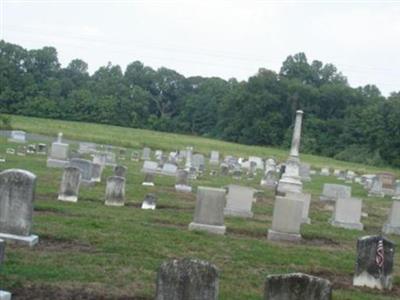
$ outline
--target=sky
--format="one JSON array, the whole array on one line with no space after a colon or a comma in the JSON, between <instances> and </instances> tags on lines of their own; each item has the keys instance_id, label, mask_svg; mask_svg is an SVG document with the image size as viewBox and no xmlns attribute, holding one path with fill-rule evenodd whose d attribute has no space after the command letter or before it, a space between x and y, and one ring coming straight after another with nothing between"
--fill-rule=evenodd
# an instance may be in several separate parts
<instances>
[{"instance_id":1,"label":"sky","mask_svg":"<svg viewBox=\"0 0 400 300\"><path fill-rule=\"evenodd\" d=\"M35 49L50 45L57 49L60 63L65 67L72 59L79 58L88 63L90 74L109 62L120 65L124 69L129 63L138 60L155 69L163 66L174 70L186 76L216 76L226 79L234 77L244 81L256 73L259 68L265 68L279 72L282 62L289 56L303 51L310 62L316 60L333 64L346 76L353 87L375 84L385 96L394 91L400 91L400 1L328 1L206 0L166 0L160 1L110 0L0 0L0 38L28 49Z\"/></svg>"}]
</instances>

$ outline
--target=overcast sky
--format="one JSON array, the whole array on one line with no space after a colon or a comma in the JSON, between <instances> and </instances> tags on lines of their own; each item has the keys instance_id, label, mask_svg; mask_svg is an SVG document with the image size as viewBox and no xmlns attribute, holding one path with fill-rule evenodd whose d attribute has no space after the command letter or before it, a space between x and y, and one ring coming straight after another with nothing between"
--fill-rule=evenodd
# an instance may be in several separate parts
<instances>
[{"instance_id":1,"label":"overcast sky","mask_svg":"<svg viewBox=\"0 0 400 300\"><path fill-rule=\"evenodd\" d=\"M154 68L164 66L173 69L186 76L196 75L246 79L262 67L278 71L282 63L288 55L304 51L310 61L316 59L326 63L333 63L348 79L352 87L370 83L378 86L384 95L400 90L400 1L282 1L230 0L140 1L128 0L102 1L20 0L0 0L0 39L17 44L29 49L53 46L57 48L60 61L64 67L74 58L80 58L87 62L91 73L109 61L125 68L128 63L138 60Z\"/></svg>"}]
</instances>

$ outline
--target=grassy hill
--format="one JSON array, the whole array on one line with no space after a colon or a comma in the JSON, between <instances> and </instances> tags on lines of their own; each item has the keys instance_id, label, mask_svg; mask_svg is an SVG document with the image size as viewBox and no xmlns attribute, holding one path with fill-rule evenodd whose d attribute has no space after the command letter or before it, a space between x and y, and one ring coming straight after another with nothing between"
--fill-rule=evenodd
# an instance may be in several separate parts
<instances>
[{"instance_id":1,"label":"grassy hill","mask_svg":"<svg viewBox=\"0 0 400 300\"><path fill-rule=\"evenodd\" d=\"M379 233L388 213L391 203L390 198L369 198L360 185L352 184L353 195L364 199L364 210L369 216L362 219L366 229L362 232L331 227L328 222L332 212L317 200L324 182L343 183L332 177L314 176L312 182L305 184L304 189L313 196L310 212L312 224L301 226L304 240L301 244L290 244L267 241L266 234L271 225L274 198L271 191L262 189L253 208L255 215L252 219L226 217L227 234L223 237L188 231L187 226L192 220L195 203L195 194L176 193L174 189L174 178L157 176L154 187L143 187L141 183L144 177L139 171L143 163L126 160L120 162L128 167L126 192L127 200L125 207L104 207L105 178L113 173L111 168L105 169L102 182L94 187L81 187L78 203L65 203L56 201L62 170L46 168L46 156L28 155L24 157L9 155L6 163L0 164L0 169L15 168L27 169L38 176L35 207L33 233L40 235L40 244L32 249L8 245L6 251L6 261L0 273L0 288L12 291L17 299L153 299L155 291L155 281L157 269L163 261L170 258L190 256L210 261L220 269L220 299L262 299L264 279L269 274L285 272L302 272L330 279L334 285L334 299L371 299L392 300L400 298L400 269L399 256L395 258L395 286L392 292L384 292L355 288L351 285L356 255L355 249L357 237ZM270 148L247 146L196 137L85 123L59 121L13 116L13 126L19 129L54 136L61 130L67 138L122 146L132 149L141 149L144 145L165 150L180 149L192 144L197 151L207 154L212 150L218 150L224 154L274 156L279 159L286 159L287 151ZM312 164L315 168L327 166L354 170L360 172L374 172L380 169L358 164L353 164L310 155L302 155L301 159ZM192 183L195 192L197 185L219 187L233 183L259 188L260 173L255 180L242 179L238 181L228 177L214 177L207 174ZM156 211L142 211L139 206L148 192L155 192L158 198L158 206ZM17 147L0 137L0 154L4 154L7 147ZM390 236L399 245L400 237ZM399 174L399 170L388 170Z\"/></svg>"}]
</instances>

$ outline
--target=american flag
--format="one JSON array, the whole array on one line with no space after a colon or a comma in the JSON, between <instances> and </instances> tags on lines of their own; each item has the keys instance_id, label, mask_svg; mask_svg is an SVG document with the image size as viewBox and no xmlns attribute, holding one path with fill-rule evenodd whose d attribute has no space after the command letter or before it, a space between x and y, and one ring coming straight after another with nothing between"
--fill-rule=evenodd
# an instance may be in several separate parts
<instances>
[{"instance_id":1,"label":"american flag","mask_svg":"<svg viewBox=\"0 0 400 300\"><path fill-rule=\"evenodd\" d=\"M384 254L383 239L380 239L377 244L376 253L376 258L375 258L377 266L382 269L384 265Z\"/></svg>"}]
</instances>

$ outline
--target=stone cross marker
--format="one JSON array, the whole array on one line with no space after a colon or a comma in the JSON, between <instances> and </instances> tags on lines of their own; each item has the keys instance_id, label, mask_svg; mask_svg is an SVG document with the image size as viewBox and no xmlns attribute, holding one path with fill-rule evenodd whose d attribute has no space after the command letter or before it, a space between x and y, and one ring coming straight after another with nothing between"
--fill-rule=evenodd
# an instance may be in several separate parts
<instances>
[{"instance_id":1,"label":"stone cross marker","mask_svg":"<svg viewBox=\"0 0 400 300\"><path fill-rule=\"evenodd\" d=\"M150 209L155 210L156 206L156 204L157 198L156 200L156 195L152 193L150 193L146 195L144 200L143 201L141 208L144 209Z\"/></svg>"},{"instance_id":2,"label":"stone cross marker","mask_svg":"<svg viewBox=\"0 0 400 300\"><path fill-rule=\"evenodd\" d=\"M225 189L212 188L208 187L198 187L197 194L196 206L195 211L194 218L193 222L189 224L189 230L196 230L207 231L211 233L220 234L225 234L226 228L224 225L224 209L226 200L225 199Z\"/></svg>"},{"instance_id":3,"label":"stone cross marker","mask_svg":"<svg viewBox=\"0 0 400 300\"><path fill-rule=\"evenodd\" d=\"M114 167L114 175L116 176L123 177L125 178L126 176L127 168L126 166L118 165Z\"/></svg>"},{"instance_id":4,"label":"stone cross marker","mask_svg":"<svg viewBox=\"0 0 400 300\"><path fill-rule=\"evenodd\" d=\"M353 286L366 286L371 288L386 289L392 289L394 255L395 253L395 244L384 237L380 236L366 236L358 239L357 244L357 258L354 278L353 279Z\"/></svg>"},{"instance_id":5,"label":"stone cross marker","mask_svg":"<svg viewBox=\"0 0 400 300\"><path fill-rule=\"evenodd\" d=\"M73 202L77 202L78 200L79 189L81 177L81 173L79 168L70 166L65 168L63 174L60 186L60 188L58 196L58 200L65 201Z\"/></svg>"},{"instance_id":6,"label":"stone cross marker","mask_svg":"<svg viewBox=\"0 0 400 300\"><path fill-rule=\"evenodd\" d=\"M18 169L9 169L0 173L0 239L6 240L31 246L35 245L38 241L38 237L31 234L33 211L33 206L36 184L36 176L30 172Z\"/></svg>"},{"instance_id":7,"label":"stone cross marker","mask_svg":"<svg viewBox=\"0 0 400 300\"><path fill-rule=\"evenodd\" d=\"M184 258L179 260L175 259L163 263L160 268L157 275L156 290L156 295L155 300L218 300L219 284L218 271L216 267L208 262L195 259Z\"/></svg>"},{"instance_id":8,"label":"stone cross marker","mask_svg":"<svg viewBox=\"0 0 400 300\"><path fill-rule=\"evenodd\" d=\"M321 278L300 273L290 273L292 274L273 275L269 275L266 280L265 285L264 300L332 300L332 286L329 281Z\"/></svg>"},{"instance_id":9,"label":"stone cross marker","mask_svg":"<svg viewBox=\"0 0 400 300\"><path fill-rule=\"evenodd\" d=\"M112 206L123 206L125 201L125 178L117 176L112 176L107 178L106 190L105 201L105 205Z\"/></svg>"}]
</instances>

